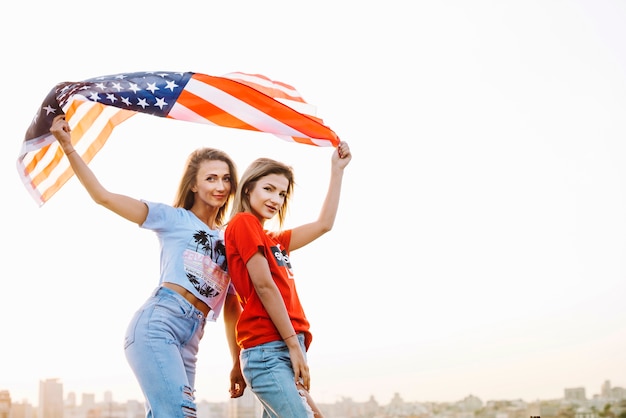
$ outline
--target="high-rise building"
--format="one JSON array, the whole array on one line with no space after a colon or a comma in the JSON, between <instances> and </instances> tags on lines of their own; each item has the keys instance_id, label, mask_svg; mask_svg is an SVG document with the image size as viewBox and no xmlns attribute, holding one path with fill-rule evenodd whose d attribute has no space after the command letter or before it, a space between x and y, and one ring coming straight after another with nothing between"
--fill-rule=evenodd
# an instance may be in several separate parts
<instances>
[{"instance_id":1,"label":"high-rise building","mask_svg":"<svg viewBox=\"0 0 626 418\"><path fill-rule=\"evenodd\" d=\"M74 392L69 392L66 398L65 403L66 407L71 408L75 408L77 405L76 393Z\"/></svg>"},{"instance_id":2,"label":"high-rise building","mask_svg":"<svg viewBox=\"0 0 626 418\"><path fill-rule=\"evenodd\" d=\"M11 410L11 399L9 391L5 390L1 390L0 393L0 418L9 418Z\"/></svg>"},{"instance_id":3,"label":"high-rise building","mask_svg":"<svg viewBox=\"0 0 626 418\"><path fill-rule=\"evenodd\" d=\"M49 379L40 381L39 390L38 418L63 418L64 409L63 390L63 386L59 379Z\"/></svg>"},{"instance_id":4,"label":"high-rise building","mask_svg":"<svg viewBox=\"0 0 626 418\"><path fill-rule=\"evenodd\" d=\"M95 399L95 394L91 393L83 393L81 396L81 405L86 408L90 409L94 408L96 404Z\"/></svg>"}]
</instances>

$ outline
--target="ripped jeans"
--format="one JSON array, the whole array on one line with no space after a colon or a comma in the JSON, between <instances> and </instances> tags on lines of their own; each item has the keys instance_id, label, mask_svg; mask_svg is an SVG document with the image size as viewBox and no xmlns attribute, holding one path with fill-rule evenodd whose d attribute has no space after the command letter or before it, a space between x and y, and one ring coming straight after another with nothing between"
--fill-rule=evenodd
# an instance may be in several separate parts
<instances>
[{"instance_id":1,"label":"ripped jeans","mask_svg":"<svg viewBox=\"0 0 626 418\"><path fill-rule=\"evenodd\" d=\"M240 357L242 371L247 385L260 401L263 407L263 418L305 418L314 417L313 413L306 400L299 392L294 381L294 374L287 346L283 341L273 341L253 347L241 350ZM297 337L306 359L306 353L303 335L298 333Z\"/></svg>"},{"instance_id":2,"label":"ripped jeans","mask_svg":"<svg viewBox=\"0 0 626 418\"><path fill-rule=\"evenodd\" d=\"M196 417L195 388L196 363L199 344L203 334L206 320L203 314L177 293L167 288L158 288L135 314L128 327L124 343L126 357L138 381L146 400L146 418L181 418Z\"/></svg>"}]
</instances>

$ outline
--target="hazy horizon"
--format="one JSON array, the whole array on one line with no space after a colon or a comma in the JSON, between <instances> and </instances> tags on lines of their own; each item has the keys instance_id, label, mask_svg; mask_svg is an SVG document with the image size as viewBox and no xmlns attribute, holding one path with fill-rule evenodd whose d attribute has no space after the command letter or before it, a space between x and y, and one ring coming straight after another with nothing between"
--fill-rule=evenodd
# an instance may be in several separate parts
<instances>
[{"instance_id":1,"label":"hazy horizon","mask_svg":"<svg viewBox=\"0 0 626 418\"><path fill-rule=\"evenodd\" d=\"M601 387L606 381L610 382L611 388L619 387L624 388L626 387L619 384L615 384L611 379L607 379L598 385L597 392L593 391L589 392L589 388L582 386L573 385L565 387L561 389L561 396L549 398L525 399L513 396L509 398L487 399L480 396L479 394L469 391L467 395L459 399L449 400L431 400L405 399L400 391L393 392L393 397L397 394L404 402L411 403L454 403L462 400L470 396L478 397L484 403L489 401L516 400L521 400L527 403L531 403L539 401L547 401L563 399L565 389L584 388L586 397L589 401L595 396L599 396L601 392ZM106 390L101 393L84 392L79 390L68 390L63 384L63 395L65 401L70 393L74 393L76 397L76 405L82 404L82 395L87 394L94 395L95 403L104 402L106 392L111 392L113 402L124 403L128 401L136 401L143 402L142 398L137 399L133 398L123 399L119 398L113 390ZM20 399L15 399L11 396L12 402L27 402L34 406L38 405L38 397L34 400L26 398ZM197 395L197 402L205 401L215 403L227 402L231 399L227 396L222 400L209 401ZM378 399L372 392L372 395L379 405L384 405L389 403L391 399L386 400ZM319 403L332 404L351 397L345 396L330 402L321 402ZM58 379L59 383L64 384L62 378L46 378L39 381ZM366 399L351 399L355 402L366 402L371 398L367 397ZM0 387L0 391L7 389L11 395L11 389Z\"/></svg>"}]
</instances>

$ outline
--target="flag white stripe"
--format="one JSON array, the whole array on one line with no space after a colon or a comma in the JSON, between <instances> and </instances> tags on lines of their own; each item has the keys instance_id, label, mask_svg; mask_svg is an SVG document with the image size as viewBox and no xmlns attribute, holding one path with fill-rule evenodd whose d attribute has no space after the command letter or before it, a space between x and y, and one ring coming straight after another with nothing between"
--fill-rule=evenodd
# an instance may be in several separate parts
<instances>
[{"instance_id":1,"label":"flag white stripe","mask_svg":"<svg viewBox=\"0 0 626 418\"><path fill-rule=\"evenodd\" d=\"M186 87L186 90L200 97L250 125L261 131L270 133L300 137L306 137L308 136L275 119L245 102L217 88L191 78Z\"/></svg>"},{"instance_id":2,"label":"flag white stripe","mask_svg":"<svg viewBox=\"0 0 626 418\"><path fill-rule=\"evenodd\" d=\"M168 114L168 116L173 118L177 120L199 123L207 124L217 126L217 125L203 116L193 111L187 107L177 102L176 102Z\"/></svg>"},{"instance_id":3,"label":"flag white stripe","mask_svg":"<svg viewBox=\"0 0 626 418\"><path fill-rule=\"evenodd\" d=\"M236 81L241 80L257 84L264 87L279 90L292 97L296 97L302 99L302 96L293 88L289 88L283 85L277 84L267 79L247 74L241 73L230 73L222 77Z\"/></svg>"}]
</instances>

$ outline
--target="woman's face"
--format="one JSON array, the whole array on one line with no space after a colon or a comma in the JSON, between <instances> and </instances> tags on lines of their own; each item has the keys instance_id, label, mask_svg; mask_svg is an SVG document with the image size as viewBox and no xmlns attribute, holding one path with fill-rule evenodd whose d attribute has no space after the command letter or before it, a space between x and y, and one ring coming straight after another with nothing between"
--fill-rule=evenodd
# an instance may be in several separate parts
<instances>
[{"instance_id":1,"label":"woman's face","mask_svg":"<svg viewBox=\"0 0 626 418\"><path fill-rule=\"evenodd\" d=\"M196 195L196 200L200 200L209 206L219 208L223 206L227 201L231 191L231 176L227 162L216 160L206 160L201 162L196 176L196 183L191 189Z\"/></svg>"},{"instance_id":2,"label":"woman's face","mask_svg":"<svg viewBox=\"0 0 626 418\"><path fill-rule=\"evenodd\" d=\"M270 219L276 215L282 207L286 198L289 186L289 181L284 175L278 174L270 174L260 178L256 183L254 187L249 193L249 201L252 212L262 223L266 220Z\"/></svg>"}]
</instances>

